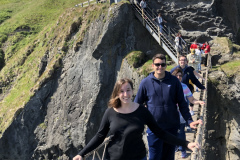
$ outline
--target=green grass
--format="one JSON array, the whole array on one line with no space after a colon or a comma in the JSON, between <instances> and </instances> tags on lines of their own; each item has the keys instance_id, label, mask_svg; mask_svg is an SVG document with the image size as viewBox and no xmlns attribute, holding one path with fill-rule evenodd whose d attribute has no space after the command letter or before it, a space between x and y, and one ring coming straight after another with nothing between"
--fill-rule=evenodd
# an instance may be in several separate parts
<instances>
[{"instance_id":1,"label":"green grass","mask_svg":"<svg viewBox=\"0 0 240 160\"><path fill-rule=\"evenodd\" d=\"M139 74L144 75L146 78L149 74L149 73L153 72L152 64L152 60L148 60L148 61L144 63L144 64L141 68L139 72Z\"/></svg>"},{"instance_id":2,"label":"green grass","mask_svg":"<svg viewBox=\"0 0 240 160\"><path fill-rule=\"evenodd\" d=\"M129 64L135 68L139 68L138 72L140 75L144 75L145 77L149 75L149 73L153 72L154 71L152 67L152 59L149 60L145 59L145 58L144 54L140 51L133 51L131 52L125 57L128 61ZM166 71L170 71L171 69L175 67L175 65L168 65L166 69ZM166 57L170 60L169 56L167 55Z\"/></svg>"},{"instance_id":3,"label":"green grass","mask_svg":"<svg viewBox=\"0 0 240 160\"><path fill-rule=\"evenodd\" d=\"M235 60L237 61L232 61L224 64L220 66L222 67L221 68L227 75L229 77L235 76L240 74L240 60Z\"/></svg>"},{"instance_id":4,"label":"green grass","mask_svg":"<svg viewBox=\"0 0 240 160\"><path fill-rule=\"evenodd\" d=\"M128 61L129 64L135 68L139 67L143 62L144 60L144 54L140 51L133 51L129 53L126 57Z\"/></svg>"},{"instance_id":5,"label":"green grass","mask_svg":"<svg viewBox=\"0 0 240 160\"><path fill-rule=\"evenodd\" d=\"M5 40L7 35L8 36L13 34L16 32L28 30L30 35L33 34L33 35L38 33L46 26L53 23L56 23L56 20L67 8L74 7L74 5L80 2L82 2L85 0L70 0L72 1L64 0L20 0L10 0L6 1L2 0L0 3L0 23L1 21L0 30L0 42L6 41ZM23 39L23 37L19 39L18 40L18 41ZM21 45L18 47L20 48L23 46ZM12 36L10 36L11 40ZM26 43L29 42L28 40Z\"/></svg>"},{"instance_id":6,"label":"green grass","mask_svg":"<svg viewBox=\"0 0 240 160\"><path fill-rule=\"evenodd\" d=\"M212 70L211 68L212 71L217 71L222 67L219 65L215 66L212 66Z\"/></svg>"},{"instance_id":7,"label":"green grass","mask_svg":"<svg viewBox=\"0 0 240 160\"><path fill-rule=\"evenodd\" d=\"M52 0L45 0L33 1L29 0L21 1L8 1L0 1L0 10L8 7L12 11L9 19L4 19L4 22L0 26L0 35L8 35L0 38L2 44L7 43L8 47L0 49L0 56L4 51L6 65L0 70L0 83L2 86L2 91L5 96L3 100L0 103L0 136L12 121L16 112L23 108L30 99L35 93L52 75L54 71L61 66L60 61L66 54L68 48L73 48L78 42L82 41L85 32L92 22L102 14L107 13L108 7L109 4L102 4L91 6L87 8L75 8L74 5L79 3L82 1ZM47 51L50 51L48 55L50 60L45 70L42 75L39 75L39 67L41 59ZM70 28L73 23L77 23L81 24L79 29L76 35L77 39L73 42L69 37L71 38ZM62 48L59 52L58 48ZM83 13L85 14L83 18Z\"/></svg>"},{"instance_id":8,"label":"green grass","mask_svg":"<svg viewBox=\"0 0 240 160\"><path fill-rule=\"evenodd\" d=\"M177 65L167 65L166 71L169 71Z\"/></svg>"}]
</instances>

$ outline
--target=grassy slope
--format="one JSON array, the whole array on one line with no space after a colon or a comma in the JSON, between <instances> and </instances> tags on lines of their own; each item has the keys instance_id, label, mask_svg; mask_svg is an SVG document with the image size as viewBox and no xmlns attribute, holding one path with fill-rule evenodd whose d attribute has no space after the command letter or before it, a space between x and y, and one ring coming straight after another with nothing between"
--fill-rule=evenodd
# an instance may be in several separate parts
<instances>
[{"instance_id":1,"label":"grassy slope","mask_svg":"<svg viewBox=\"0 0 240 160\"><path fill-rule=\"evenodd\" d=\"M77 0L37 0L13 0L4 1L0 1L0 44L1 48L5 53L5 64L0 73L0 83L2 92L1 96L5 95L4 98L0 103L0 136L18 113L18 110L24 106L34 94L34 93L51 75L55 68L59 67L59 60L66 54L63 46L71 47L82 40L81 39L84 33L92 20L101 14L104 5L94 7L90 7L86 9L81 8L69 9L82 1ZM66 36L70 35L69 30L74 22L78 23L81 22L81 26L80 30L77 34L78 39L75 40L76 42L66 40ZM45 71L42 75L39 75L39 65L44 54L51 50L49 57L50 61ZM60 52L56 48L63 48ZM84 14L84 18L80 17Z\"/></svg>"},{"instance_id":2,"label":"grassy slope","mask_svg":"<svg viewBox=\"0 0 240 160\"><path fill-rule=\"evenodd\" d=\"M221 52L222 57L223 56L226 54L232 54L230 55L236 59L236 60L231 60L231 61L226 63L219 66L215 66L214 65L213 70L218 70L220 69L226 73L226 75L230 77L239 75L240 73L240 60L237 60L238 59L240 58L240 46L232 43L228 38L224 37L218 37L212 41L214 42L212 43L219 44L216 46L211 48L212 51L215 52Z\"/></svg>"}]
</instances>

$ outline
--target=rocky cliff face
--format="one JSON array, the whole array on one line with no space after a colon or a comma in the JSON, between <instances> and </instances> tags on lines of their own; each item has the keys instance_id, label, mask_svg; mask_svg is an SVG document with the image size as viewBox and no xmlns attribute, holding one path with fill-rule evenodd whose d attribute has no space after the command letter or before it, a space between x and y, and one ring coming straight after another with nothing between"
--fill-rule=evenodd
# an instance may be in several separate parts
<instances>
[{"instance_id":1,"label":"rocky cliff face","mask_svg":"<svg viewBox=\"0 0 240 160\"><path fill-rule=\"evenodd\" d=\"M52 75L35 94L22 110L5 132L0 140L0 159L72 159L78 152L93 136L96 132L100 123L101 118L107 106L107 102L109 98L117 77L122 77L131 76L124 72L118 73L122 65L123 58L132 50L142 50L159 49L160 47L154 47L155 42L151 40L150 36L142 26L135 18L130 5L126 3L111 6L106 14L102 14L95 20L91 24L78 48L68 48L64 50L68 52L61 63L61 67L54 71ZM75 36L81 29L81 25L77 30L71 23L68 28L75 28L73 33L68 38L73 40L78 38ZM54 48L59 47L54 45L48 52L52 52ZM139 78L135 77L136 81Z\"/></svg>"},{"instance_id":2,"label":"rocky cliff face","mask_svg":"<svg viewBox=\"0 0 240 160\"><path fill-rule=\"evenodd\" d=\"M160 0L156 1L151 1L149 6L153 7L156 12L162 12L167 21L169 25L177 31L181 31L184 38L189 42L193 42L196 38L200 44L205 42L203 41L210 40L216 36L226 36L232 39L236 39L240 36L236 34L239 32L239 24L240 20L239 15L239 10L240 4L238 0L206 0L202 1L198 0L194 1L184 0Z\"/></svg>"},{"instance_id":3,"label":"rocky cliff face","mask_svg":"<svg viewBox=\"0 0 240 160\"><path fill-rule=\"evenodd\" d=\"M224 19L225 21L229 22L230 25L233 30L234 33L237 37L238 44L240 41L240 9L239 11L240 5L240 1L236 0L217 0L214 2L216 14L221 15Z\"/></svg>"},{"instance_id":4,"label":"rocky cliff face","mask_svg":"<svg viewBox=\"0 0 240 160\"><path fill-rule=\"evenodd\" d=\"M223 72L219 71L214 71L209 76L213 83L208 83L208 109L206 141L205 149L206 151L206 159L232 160L240 159L240 145L239 141L240 137L240 127L239 129L240 121L239 115L240 92L239 87L240 83L240 76L236 76L235 78L229 79Z\"/></svg>"},{"instance_id":5,"label":"rocky cliff face","mask_svg":"<svg viewBox=\"0 0 240 160\"><path fill-rule=\"evenodd\" d=\"M218 65L217 69L214 67L210 72L208 82L208 97L206 129L206 143L204 146L206 158L204 159L208 159L231 160L240 159L240 145L239 141L240 135L240 131L239 127L240 121L239 117L240 113L239 108L240 99L240 95L239 84L240 86L239 64L231 68L230 64L237 64L239 60L239 55L237 51L233 53L229 47L229 41L225 38L218 38L213 41L212 52L212 61L214 65ZM229 64L225 63L229 61ZM219 64L225 64L220 66Z\"/></svg>"}]
</instances>

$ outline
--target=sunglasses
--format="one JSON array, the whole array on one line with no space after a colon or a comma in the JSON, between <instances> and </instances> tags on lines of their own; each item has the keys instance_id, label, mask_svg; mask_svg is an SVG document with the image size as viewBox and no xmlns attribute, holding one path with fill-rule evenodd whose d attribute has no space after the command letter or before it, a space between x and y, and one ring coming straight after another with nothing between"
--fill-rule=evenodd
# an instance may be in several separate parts
<instances>
[{"instance_id":1,"label":"sunglasses","mask_svg":"<svg viewBox=\"0 0 240 160\"><path fill-rule=\"evenodd\" d=\"M158 67L161 65L161 67L165 67L166 65L166 63L154 63L155 66Z\"/></svg>"}]
</instances>

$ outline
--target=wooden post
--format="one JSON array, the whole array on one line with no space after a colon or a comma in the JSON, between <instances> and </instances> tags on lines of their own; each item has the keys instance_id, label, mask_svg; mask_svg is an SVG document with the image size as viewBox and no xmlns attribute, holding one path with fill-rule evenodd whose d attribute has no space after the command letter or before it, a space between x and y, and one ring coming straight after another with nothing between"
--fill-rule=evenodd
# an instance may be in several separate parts
<instances>
[{"instance_id":1,"label":"wooden post","mask_svg":"<svg viewBox=\"0 0 240 160\"><path fill-rule=\"evenodd\" d=\"M96 0L96 4L98 4L98 0Z\"/></svg>"},{"instance_id":2,"label":"wooden post","mask_svg":"<svg viewBox=\"0 0 240 160\"><path fill-rule=\"evenodd\" d=\"M83 3L81 3L81 7L83 7Z\"/></svg>"},{"instance_id":3,"label":"wooden post","mask_svg":"<svg viewBox=\"0 0 240 160\"><path fill-rule=\"evenodd\" d=\"M90 4L90 0L88 0L88 7Z\"/></svg>"}]
</instances>

